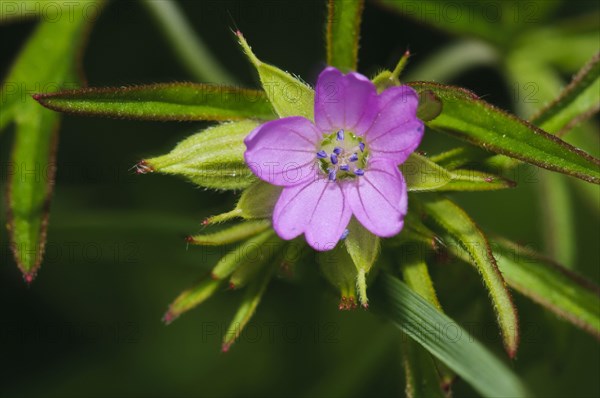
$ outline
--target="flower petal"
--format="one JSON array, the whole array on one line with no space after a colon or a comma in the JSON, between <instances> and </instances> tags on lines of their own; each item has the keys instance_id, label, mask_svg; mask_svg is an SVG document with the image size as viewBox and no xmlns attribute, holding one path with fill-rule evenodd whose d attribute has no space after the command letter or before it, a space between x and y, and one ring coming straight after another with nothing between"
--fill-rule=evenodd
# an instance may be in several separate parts
<instances>
[{"instance_id":1,"label":"flower petal","mask_svg":"<svg viewBox=\"0 0 600 398\"><path fill-rule=\"evenodd\" d=\"M288 117L267 122L253 130L244 141L247 148L244 156L247 164L256 176L263 180L275 185L286 186L294 185L313 177L317 171L316 166L316 158L317 146L322 137L321 133L317 129L308 119L301 117Z\"/></svg>"},{"instance_id":2,"label":"flower petal","mask_svg":"<svg viewBox=\"0 0 600 398\"><path fill-rule=\"evenodd\" d=\"M403 219L406 214L408 201L406 184L395 163L387 160L372 160L363 176L357 178L350 183L346 184L344 192L354 215L363 226L375 235L382 237L390 237L399 233L403 227Z\"/></svg>"},{"instance_id":3,"label":"flower petal","mask_svg":"<svg viewBox=\"0 0 600 398\"><path fill-rule=\"evenodd\" d=\"M416 92L408 86L390 87L379 95L379 114L366 134L366 142L373 157L390 159L397 164L403 163L407 158L420 144L424 131L424 124L416 115L419 100Z\"/></svg>"},{"instance_id":4,"label":"flower petal","mask_svg":"<svg viewBox=\"0 0 600 398\"><path fill-rule=\"evenodd\" d=\"M369 79L360 74L352 72L345 75L333 67L327 67L319 76L316 87L315 106L315 122L320 131L331 133L341 129L351 131L358 135L363 135L367 129L372 123L377 113L377 95L375 86Z\"/></svg>"},{"instance_id":5,"label":"flower petal","mask_svg":"<svg viewBox=\"0 0 600 398\"><path fill-rule=\"evenodd\" d=\"M305 232L307 243L316 250L322 251L332 249L340 239L350 220L351 214L350 208L345 199L341 186L336 182L332 182L320 178L306 183L284 188L275 207L273 215L273 226L277 234L283 239L290 240Z\"/></svg>"}]
</instances>

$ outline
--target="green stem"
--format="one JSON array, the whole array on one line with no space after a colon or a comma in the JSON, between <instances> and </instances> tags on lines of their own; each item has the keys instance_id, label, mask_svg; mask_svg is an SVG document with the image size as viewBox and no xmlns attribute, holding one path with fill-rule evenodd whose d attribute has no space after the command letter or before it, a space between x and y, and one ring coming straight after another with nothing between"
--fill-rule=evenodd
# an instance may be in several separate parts
<instances>
[{"instance_id":1,"label":"green stem","mask_svg":"<svg viewBox=\"0 0 600 398\"><path fill-rule=\"evenodd\" d=\"M236 80L225 71L225 70L213 56L208 48L195 33L192 27L186 19L182 11L175 1L165 1L141 0L141 4L148 10L167 38L170 42L176 54L181 60L190 73L199 81L204 82L234 84Z\"/></svg>"}]
</instances>

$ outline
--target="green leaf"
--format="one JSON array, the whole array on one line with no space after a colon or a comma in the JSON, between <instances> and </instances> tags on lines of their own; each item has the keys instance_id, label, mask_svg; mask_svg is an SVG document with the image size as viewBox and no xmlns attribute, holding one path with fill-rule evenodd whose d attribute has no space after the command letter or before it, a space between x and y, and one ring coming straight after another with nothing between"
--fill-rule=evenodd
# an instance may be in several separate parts
<instances>
[{"instance_id":1,"label":"green leaf","mask_svg":"<svg viewBox=\"0 0 600 398\"><path fill-rule=\"evenodd\" d=\"M236 209L240 211L240 216L246 219L267 218L271 218L274 207L282 190L282 187L275 186L262 181L257 181L245 190L242 194L237 204Z\"/></svg>"},{"instance_id":2,"label":"green leaf","mask_svg":"<svg viewBox=\"0 0 600 398\"><path fill-rule=\"evenodd\" d=\"M280 118L291 116L302 116L310 120L314 120L314 98L315 94L312 88L297 78L286 72L276 67L264 63L255 56L242 34L238 30L237 34L240 44L251 62L257 70L263 88L273 108Z\"/></svg>"},{"instance_id":3,"label":"green leaf","mask_svg":"<svg viewBox=\"0 0 600 398\"><path fill-rule=\"evenodd\" d=\"M221 280L227 278L235 271L240 268L245 267L263 257L265 253L263 252L264 248L262 246L273 239L274 235L274 231L270 229L252 237L223 256L214 267L211 274L212 278L216 280Z\"/></svg>"},{"instance_id":4,"label":"green leaf","mask_svg":"<svg viewBox=\"0 0 600 398\"><path fill-rule=\"evenodd\" d=\"M235 79L226 72L224 68L215 58L207 47L195 32L186 17L184 13L178 5L176 1L164 1L142 0L141 3L150 13L169 41L170 46L191 75L198 81L205 81L216 83L234 83Z\"/></svg>"},{"instance_id":5,"label":"green leaf","mask_svg":"<svg viewBox=\"0 0 600 398\"><path fill-rule=\"evenodd\" d=\"M269 228L271 224L268 220L253 220L240 223L213 233L195 235L187 238L188 242L195 245L210 246L215 246L233 243L249 238Z\"/></svg>"},{"instance_id":6,"label":"green leaf","mask_svg":"<svg viewBox=\"0 0 600 398\"><path fill-rule=\"evenodd\" d=\"M502 238L494 238L494 252L500 270L511 287L520 293L548 309L560 317L568 321L600 339L600 288L596 285L558 264L536 253L530 249L516 244Z\"/></svg>"},{"instance_id":7,"label":"green leaf","mask_svg":"<svg viewBox=\"0 0 600 398\"><path fill-rule=\"evenodd\" d=\"M327 63L335 67L344 72L353 71L357 70L361 18L364 5L364 0L347 1L348 0L328 0L328 12L326 42L327 46Z\"/></svg>"},{"instance_id":8,"label":"green leaf","mask_svg":"<svg viewBox=\"0 0 600 398\"><path fill-rule=\"evenodd\" d=\"M525 397L530 395L516 375L505 365L465 330L460 327L455 321L443 314L398 279L388 274L383 274L380 278L379 289L373 289L380 292L381 296L373 294L372 308L379 311L389 319L400 329L459 375L483 396L494 397Z\"/></svg>"},{"instance_id":9,"label":"green leaf","mask_svg":"<svg viewBox=\"0 0 600 398\"><path fill-rule=\"evenodd\" d=\"M406 161L400 166L400 170L407 184L408 190L413 192L432 191L439 189L449 183L453 176L445 169L439 166L424 156L412 153Z\"/></svg>"},{"instance_id":10,"label":"green leaf","mask_svg":"<svg viewBox=\"0 0 600 398\"><path fill-rule=\"evenodd\" d=\"M443 112L435 119L427 123L428 127L449 133L483 148L487 150L499 153L551 170L571 175L592 183L600 184L600 160L595 158L534 126L491 105L480 99L474 94L464 89L432 83L422 82L409 83L417 91L431 90L443 101Z\"/></svg>"},{"instance_id":11,"label":"green leaf","mask_svg":"<svg viewBox=\"0 0 600 398\"><path fill-rule=\"evenodd\" d=\"M168 121L189 121L210 120L214 121L237 120L250 118L263 119L273 119L275 115L264 93L259 91L212 84L174 83L164 83L129 87L87 88L33 96L39 103L50 109L65 113L126 119Z\"/></svg>"},{"instance_id":12,"label":"green leaf","mask_svg":"<svg viewBox=\"0 0 600 398\"><path fill-rule=\"evenodd\" d=\"M470 254L470 259L480 274L489 292L502 334L505 348L511 358L516 355L519 341L519 328L516 308L493 256L487 239L477 226L462 209L449 200L441 197L423 202L423 206L432 223L454 239L457 244Z\"/></svg>"},{"instance_id":13,"label":"green leaf","mask_svg":"<svg viewBox=\"0 0 600 398\"><path fill-rule=\"evenodd\" d=\"M235 315L223 338L222 351L226 353L240 335L243 329L254 314L267 287L272 277L275 267L271 266L263 272L261 276L252 282L248 287L245 292L242 302Z\"/></svg>"},{"instance_id":14,"label":"green leaf","mask_svg":"<svg viewBox=\"0 0 600 398\"><path fill-rule=\"evenodd\" d=\"M221 285L223 281L209 278L211 277L206 277L197 284L191 288L183 292L173 301L163 319L166 324L169 324L182 314L194 308L208 299L216 292Z\"/></svg>"},{"instance_id":15,"label":"green leaf","mask_svg":"<svg viewBox=\"0 0 600 398\"><path fill-rule=\"evenodd\" d=\"M211 127L199 133L193 135L180 142L172 151L165 155L144 160L137 165L138 173L159 172L165 174L177 175L182 176L203 187L219 189L241 189L250 186L256 179L246 164L243 156L245 149L244 139L259 123L249 120L242 121L226 123Z\"/></svg>"},{"instance_id":16,"label":"green leaf","mask_svg":"<svg viewBox=\"0 0 600 398\"><path fill-rule=\"evenodd\" d=\"M419 253L401 262L401 266L402 276L405 282L409 287L435 307L442 312L442 308L432 283L428 270L427 265Z\"/></svg>"},{"instance_id":17,"label":"green leaf","mask_svg":"<svg viewBox=\"0 0 600 398\"><path fill-rule=\"evenodd\" d=\"M15 139L11 157L11 172L8 183L8 225L14 257L27 282L31 282L36 275L44 254L49 211L55 171L55 160L59 115L42 108L28 94L35 90L53 91L76 85L78 80L75 76L76 62L89 30L90 18L86 18L83 9L92 5L97 9L102 2L83 1L71 5L71 17L40 22L15 61L0 90L0 128L5 128L12 120L16 125Z\"/></svg>"},{"instance_id":18,"label":"green leaf","mask_svg":"<svg viewBox=\"0 0 600 398\"><path fill-rule=\"evenodd\" d=\"M537 125L544 130L554 133L560 136L570 129L571 127L596 113L600 110L600 53L597 53L573 78L570 84L564 88L560 94L554 100L532 117L531 122Z\"/></svg>"},{"instance_id":19,"label":"green leaf","mask_svg":"<svg viewBox=\"0 0 600 398\"><path fill-rule=\"evenodd\" d=\"M489 153L477 147L469 146L464 146L462 147L458 147L436 155L431 156L429 159L448 170L453 170L461 168L468 168L480 166L480 162L489 157Z\"/></svg>"}]
</instances>

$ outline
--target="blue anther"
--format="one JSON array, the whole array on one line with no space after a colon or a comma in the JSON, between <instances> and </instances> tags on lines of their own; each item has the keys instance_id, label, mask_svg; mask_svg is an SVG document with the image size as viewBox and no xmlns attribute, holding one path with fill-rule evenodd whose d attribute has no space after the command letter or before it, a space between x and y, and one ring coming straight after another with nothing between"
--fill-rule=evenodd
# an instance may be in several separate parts
<instances>
[{"instance_id":1,"label":"blue anther","mask_svg":"<svg viewBox=\"0 0 600 398\"><path fill-rule=\"evenodd\" d=\"M336 164L338 163L338 158L336 154L334 153L332 153L330 157L331 163L335 165Z\"/></svg>"},{"instance_id":2,"label":"blue anther","mask_svg":"<svg viewBox=\"0 0 600 398\"><path fill-rule=\"evenodd\" d=\"M358 168L354 170L355 175L359 176L363 176L364 174L364 170L359 168Z\"/></svg>"},{"instance_id":3,"label":"blue anther","mask_svg":"<svg viewBox=\"0 0 600 398\"><path fill-rule=\"evenodd\" d=\"M340 170L347 171L349 170L349 165L342 165L338 168L340 168Z\"/></svg>"},{"instance_id":4,"label":"blue anther","mask_svg":"<svg viewBox=\"0 0 600 398\"><path fill-rule=\"evenodd\" d=\"M359 142L359 147L361 152L364 152L365 146L364 142Z\"/></svg>"},{"instance_id":5,"label":"blue anther","mask_svg":"<svg viewBox=\"0 0 600 398\"><path fill-rule=\"evenodd\" d=\"M355 152L354 154L352 154L348 160L351 162L356 162L358 160L358 156Z\"/></svg>"},{"instance_id":6,"label":"blue anther","mask_svg":"<svg viewBox=\"0 0 600 398\"><path fill-rule=\"evenodd\" d=\"M329 180L331 181L335 181L336 179L336 170L330 170L328 176Z\"/></svg>"},{"instance_id":7,"label":"blue anther","mask_svg":"<svg viewBox=\"0 0 600 398\"><path fill-rule=\"evenodd\" d=\"M335 147L333 150L333 151L336 155L340 155L342 152L342 148L338 147Z\"/></svg>"},{"instance_id":8,"label":"blue anther","mask_svg":"<svg viewBox=\"0 0 600 398\"><path fill-rule=\"evenodd\" d=\"M344 131L345 130L341 129L337 132L337 140L341 140L340 141L344 140Z\"/></svg>"},{"instance_id":9,"label":"blue anther","mask_svg":"<svg viewBox=\"0 0 600 398\"><path fill-rule=\"evenodd\" d=\"M345 229L342 234L340 238L340 240L344 240L349 234L349 229Z\"/></svg>"},{"instance_id":10,"label":"blue anther","mask_svg":"<svg viewBox=\"0 0 600 398\"><path fill-rule=\"evenodd\" d=\"M323 150L322 150L318 152L317 153L317 157L322 159L327 157L327 153Z\"/></svg>"}]
</instances>

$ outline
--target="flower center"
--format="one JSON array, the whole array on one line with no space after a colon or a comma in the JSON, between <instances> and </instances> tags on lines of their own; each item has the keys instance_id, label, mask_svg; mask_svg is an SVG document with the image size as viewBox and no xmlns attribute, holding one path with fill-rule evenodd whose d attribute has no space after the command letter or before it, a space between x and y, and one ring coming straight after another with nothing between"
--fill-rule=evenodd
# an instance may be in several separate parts
<instances>
[{"instance_id":1,"label":"flower center","mask_svg":"<svg viewBox=\"0 0 600 398\"><path fill-rule=\"evenodd\" d=\"M332 181L355 178L364 175L368 154L366 146L361 137L347 131L340 130L326 136L321 143L320 148L316 155L319 162L320 170Z\"/></svg>"}]
</instances>

